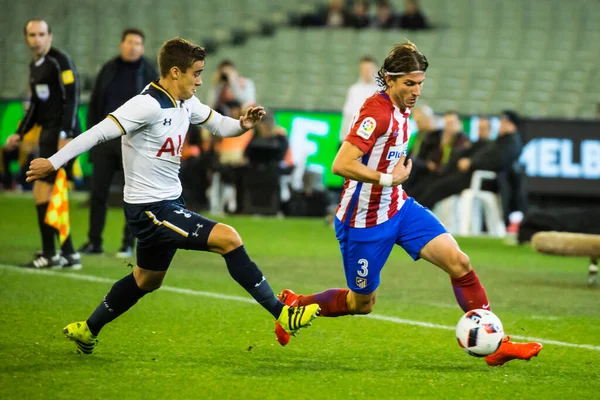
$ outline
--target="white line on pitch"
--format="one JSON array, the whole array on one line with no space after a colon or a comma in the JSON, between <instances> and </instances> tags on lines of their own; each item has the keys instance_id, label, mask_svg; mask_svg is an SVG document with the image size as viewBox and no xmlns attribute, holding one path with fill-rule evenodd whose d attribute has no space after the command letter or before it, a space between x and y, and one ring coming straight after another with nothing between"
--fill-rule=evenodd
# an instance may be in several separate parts
<instances>
[{"instance_id":1,"label":"white line on pitch","mask_svg":"<svg viewBox=\"0 0 600 400\"><path fill-rule=\"evenodd\" d=\"M48 275L92 282L107 283L111 284L115 282L115 279L94 276L71 272L66 272L50 270L40 270L24 268L0 264L0 269L9 271L29 274ZM168 286L161 286L160 290L169 292L180 293L197 296L210 297L214 298L255 304L255 300L248 298L211 292L207 292ZM375 314L370 314L362 317L382 321L391 322L399 324L454 331L455 327L405 319ZM585 349L596 351L600 351L600 346L584 344L579 344L518 335L510 335L515 339L540 342L544 344Z\"/></svg>"}]
</instances>

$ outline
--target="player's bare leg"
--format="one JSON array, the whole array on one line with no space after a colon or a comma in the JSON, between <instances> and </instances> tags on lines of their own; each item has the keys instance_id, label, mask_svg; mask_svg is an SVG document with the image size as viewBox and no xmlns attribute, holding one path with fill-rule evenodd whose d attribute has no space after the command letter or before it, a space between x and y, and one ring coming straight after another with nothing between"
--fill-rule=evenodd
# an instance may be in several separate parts
<instances>
[{"instance_id":1,"label":"player's bare leg","mask_svg":"<svg viewBox=\"0 0 600 400\"><path fill-rule=\"evenodd\" d=\"M461 251L455 239L448 233L444 233L434 238L423 247L419 254L421 258L437 266L449 275L457 301L460 306L465 312L473 309L489 309L490 305L487 299L486 293L478 278L476 273L472 268L469 257Z\"/></svg>"},{"instance_id":2,"label":"player's bare leg","mask_svg":"<svg viewBox=\"0 0 600 400\"><path fill-rule=\"evenodd\" d=\"M484 289L471 265L470 261L467 255L461 251L455 239L448 232L431 240L420 252L421 257L442 269L450 276L455 295L458 303L465 312L474 309L485 309L490 310L490 305ZM543 346L539 343L513 343L508 335L494 354L486 357L486 363L491 366L499 366L513 359L521 359L528 360L539 353Z\"/></svg>"}]
</instances>

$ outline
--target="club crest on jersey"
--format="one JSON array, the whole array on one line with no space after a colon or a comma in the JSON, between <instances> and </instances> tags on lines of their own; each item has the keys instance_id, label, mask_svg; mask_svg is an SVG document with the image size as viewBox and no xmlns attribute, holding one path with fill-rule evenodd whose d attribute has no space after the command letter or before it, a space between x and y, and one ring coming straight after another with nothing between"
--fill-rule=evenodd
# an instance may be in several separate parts
<instances>
[{"instance_id":1,"label":"club crest on jersey","mask_svg":"<svg viewBox=\"0 0 600 400\"><path fill-rule=\"evenodd\" d=\"M357 135L365 139L369 139L376 127L376 123L375 119L371 117L367 117L362 121L360 126L358 130L357 131Z\"/></svg>"},{"instance_id":2,"label":"club crest on jersey","mask_svg":"<svg viewBox=\"0 0 600 400\"><path fill-rule=\"evenodd\" d=\"M356 285L360 288L365 288L367 285L367 279L365 278L361 278L357 277L356 280Z\"/></svg>"},{"instance_id":3,"label":"club crest on jersey","mask_svg":"<svg viewBox=\"0 0 600 400\"><path fill-rule=\"evenodd\" d=\"M186 218L190 218L191 217L191 213L184 211L186 210L180 209L176 209L178 210L174 210L174 213L182 215Z\"/></svg>"}]
</instances>

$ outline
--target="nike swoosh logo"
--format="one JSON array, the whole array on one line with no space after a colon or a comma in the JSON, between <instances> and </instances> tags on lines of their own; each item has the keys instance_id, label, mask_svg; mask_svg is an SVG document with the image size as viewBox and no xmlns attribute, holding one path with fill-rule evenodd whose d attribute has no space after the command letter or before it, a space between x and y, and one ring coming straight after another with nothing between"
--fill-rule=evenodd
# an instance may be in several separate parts
<instances>
[{"instance_id":1,"label":"nike swoosh logo","mask_svg":"<svg viewBox=\"0 0 600 400\"><path fill-rule=\"evenodd\" d=\"M265 277L263 276L261 281L253 286L255 287L259 287L262 283L264 280L265 282Z\"/></svg>"},{"instance_id":2,"label":"nike swoosh logo","mask_svg":"<svg viewBox=\"0 0 600 400\"><path fill-rule=\"evenodd\" d=\"M487 305L483 305L482 308L483 309L489 309L490 307L489 302Z\"/></svg>"}]
</instances>

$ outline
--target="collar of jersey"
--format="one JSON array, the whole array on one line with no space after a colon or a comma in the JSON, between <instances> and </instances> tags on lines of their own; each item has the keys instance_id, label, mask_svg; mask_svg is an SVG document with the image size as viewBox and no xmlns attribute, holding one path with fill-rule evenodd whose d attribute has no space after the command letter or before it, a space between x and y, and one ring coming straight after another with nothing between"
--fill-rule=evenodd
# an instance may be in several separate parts
<instances>
[{"instance_id":1,"label":"collar of jersey","mask_svg":"<svg viewBox=\"0 0 600 400\"><path fill-rule=\"evenodd\" d=\"M403 116L404 118L408 118L409 114L410 116L411 108L407 108L404 113L397 107L394 104L391 100L387 93L383 92L379 92L379 94L383 96L387 101L391 103L393 107L398 109Z\"/></svg>"},{"instance_id":2,"label":"collar of jersey","mask_svg":"<svg viewBox=\"0 0 600 400\"><path fill-rule=\"evenodd\" d=\"M154 81L156 82L151 82L151 88L155 89L159 92L157 93L162 97L166 96L168 100L167 104L171 103L174 108L178 107L177 103L173 97L168 93L168 91L159 84L158 81Z\"/></svg>"}]
</instances>

